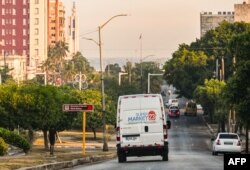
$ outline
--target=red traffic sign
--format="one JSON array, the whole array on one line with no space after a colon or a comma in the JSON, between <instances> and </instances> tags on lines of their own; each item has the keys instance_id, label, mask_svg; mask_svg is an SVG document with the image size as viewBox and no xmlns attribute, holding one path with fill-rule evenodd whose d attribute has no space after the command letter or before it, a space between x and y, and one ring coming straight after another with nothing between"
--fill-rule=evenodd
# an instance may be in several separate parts
<instances>
[{"instance_id":1,"label":"red traffic sign","mask_svg":"<svg viewBox=\"0 0 250 170\"><path fill-rule=\"evenodd\" d=\"M63 104L63 111L66 112L93 112L94 110L94 106L91 104Z\"/></svg>"}]
</instances>

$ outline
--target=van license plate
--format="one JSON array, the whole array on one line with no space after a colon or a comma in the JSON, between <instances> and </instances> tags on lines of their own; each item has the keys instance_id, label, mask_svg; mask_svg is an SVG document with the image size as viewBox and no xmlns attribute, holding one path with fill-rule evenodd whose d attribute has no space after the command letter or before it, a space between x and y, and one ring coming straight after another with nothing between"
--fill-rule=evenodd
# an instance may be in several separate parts
<instances>
[{"instance_id":1,"label":"van license plate","mask_svg":"<svg viewBox=\"0 0 250 170\"><path fill-rule=\"evenodd\" d=\"M126 141L138 141L138 137L125 137L126 139Z\"/></svg>"}]
</instances>

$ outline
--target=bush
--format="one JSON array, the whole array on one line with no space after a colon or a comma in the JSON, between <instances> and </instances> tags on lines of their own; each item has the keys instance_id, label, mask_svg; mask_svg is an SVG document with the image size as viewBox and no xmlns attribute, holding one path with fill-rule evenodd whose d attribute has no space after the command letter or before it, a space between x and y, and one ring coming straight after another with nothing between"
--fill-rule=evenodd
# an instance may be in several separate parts
<instances>
[{"instance_id":1,"label":"bush","mask_svg":"<svg viewBox=\"0 0 250 170\"><path fill-rule=\"evenodd\" d=\"M3 138L0 137L0 156L5 156L3 155L7 154L8 146L3 139Z\"/></svg>"},{"instance_id":2,"label":"bush","mask_svg":"<svg viewBox=\"0 0 250 170\"><path fill-rule=\"evenodd\" d=\"M7 143L20 148L26 153L30 150L30 145L28 141L16 133L8 130L6 129L0 128L0 137L2 137L6 143Z\"/></svg>"}]
</instances>

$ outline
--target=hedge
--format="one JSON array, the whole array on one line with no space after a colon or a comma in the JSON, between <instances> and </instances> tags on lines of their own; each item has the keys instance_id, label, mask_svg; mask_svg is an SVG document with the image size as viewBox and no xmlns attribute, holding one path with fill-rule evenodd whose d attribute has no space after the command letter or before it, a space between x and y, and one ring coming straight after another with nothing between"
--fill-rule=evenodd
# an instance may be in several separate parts
<instances>
[{"instance_id":1,"label":"hedge","mask_svg":"<svg viewBox=\"0 0 250 170\"><path fill-rule=\"evenodd\" d=\"M8 147L8 143L7 145L4 140L2 140L4 139L0 137L0 156L3 156L7 154Z\"/></svg>"},{"instance_id":2,"label":"hedge","mask_svg":"<svg viewBox=\"0 0 250 170\"><path fill-rule=\"evenodd\" d=\"M26 154L30 149L31 147L28 141L19 135L15 132L7 130L8 129L0 128L0 137L2 137L3 138L5 142L9 144L17 147L23 149L23 150Z\"/></svg>"}]
</instances>

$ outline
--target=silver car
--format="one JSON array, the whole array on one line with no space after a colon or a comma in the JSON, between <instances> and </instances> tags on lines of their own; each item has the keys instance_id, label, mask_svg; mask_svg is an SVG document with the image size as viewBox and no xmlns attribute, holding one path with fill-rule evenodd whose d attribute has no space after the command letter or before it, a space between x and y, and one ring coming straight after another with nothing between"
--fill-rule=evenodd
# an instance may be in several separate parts
<instances>
[{"instance_id":1,"label":"silver car","mask_svg":"<svg viewBox=\"0 0 250 170\"><path fill-rule=\"evenodd\" d=\"M216 137L211 139L213 143L212 146L212 154L214 155L218 155L218 153L241 153L241 140L237 133L218 133Z\"/></svg>"}]
</instances>

